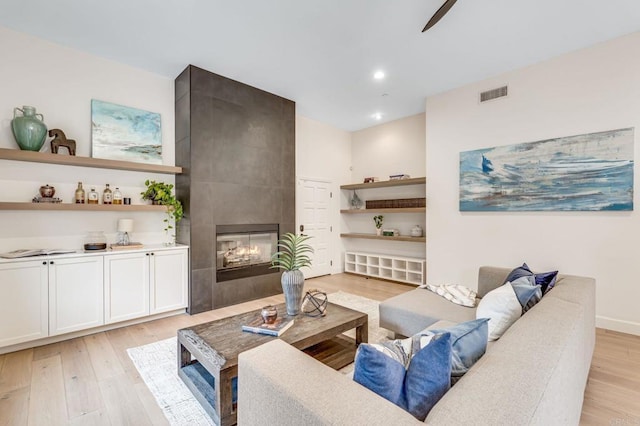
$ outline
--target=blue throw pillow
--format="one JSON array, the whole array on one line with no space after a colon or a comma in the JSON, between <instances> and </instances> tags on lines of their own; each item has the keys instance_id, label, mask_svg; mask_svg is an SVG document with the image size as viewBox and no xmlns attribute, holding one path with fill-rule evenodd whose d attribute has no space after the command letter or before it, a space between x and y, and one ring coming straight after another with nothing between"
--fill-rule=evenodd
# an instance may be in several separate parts
<instances>
[{"instance_id":1,"label":"blue throw pillow","mask_svg":"<svg viewBox=\"0 0 640 426\"><path fill-rule=\"evenodd\" d=\"M387 355L372 345L366 344L361 344L356 352L353 380L362 385L395 404L401 406L402 401L403 387L406 372L405 366L395 359Z\"/></svg>"},{"instance_id":2,"label":"blue throw pillow","mask_svg":"<svg viewBox=\"0 0 640 426\"><path fill-rule=\"evenodd\" d=\"M451 362L451 336L448 332L434 336L430 343L416 353L411 359L404 383L404 408L420 421L424 421L429 412L434 406L450 388Z\"/></svg>"},{"instance_id":3,"label":"blue throw pillow","mask_svg":"<svg viewBox=\"0 0 640 426\"><path fill-rule=\"evenodd\" d=\"M423 330L423 333L432 334L446 333L447 332L451 334L451 345L452 349L451 364L451 375L453 380L457 380L467 372L484 354L486 350L488 339L488 324L489 318L481 318L442 329Z\"/></svg>"},{"instance_id":4,"label":"blue throw pillow","mask_svg":"<svg viewBox=\"0 0 640 426\"><path fill-rule=\"evenodd\" d=\"M558 271L553 271L537 274L535 274L535 280L536 284L540 285L542 290L542 294L544 295L554 287L557 279Z\"/></svg>"},{"instance_id":5,"label":"blue throw pillow","mask_svg":"<svg viewBox=\"0 0 640 426\"><path fill-rule=\"evenodd\" d=\"M531 276L523 276L511 282L512 287L522 308L523 314L539 302L542 297L541 286L535 284L535 278L532 274Z\"/></svg>"},{"instance_id":6,"label":"blue throw pillow","mask_svg":"<svg viewBox=\"0 0 640 426\"><path fill-rule=\"evenodd\" d=\"M353 380L406 410L420 420L424 420L429 411L450 387L451 365L451 337L449 333L430 335L420 333L410 338L376 345L361 344L356 354ZM404 358L409 361L405 370Z\"/></svg>"}]
</instances>

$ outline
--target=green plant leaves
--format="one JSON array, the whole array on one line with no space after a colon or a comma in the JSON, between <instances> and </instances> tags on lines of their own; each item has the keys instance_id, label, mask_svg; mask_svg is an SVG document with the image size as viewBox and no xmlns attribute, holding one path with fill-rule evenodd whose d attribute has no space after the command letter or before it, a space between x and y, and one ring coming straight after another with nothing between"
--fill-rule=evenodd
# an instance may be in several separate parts
<instances>
[{"instance_id":1,"label":"green plant leaves","mask_svg":"<svg viewBox=\"0 0 640 426\"><path fill-rule=\"evenodd\" d=\"M176 225L182 218L184 214L181 202L175 198L172 192L174 185L162 182L158 182L151 180L145 180L144 184L147 188L145 191L141 192L142 198L146 200L150 200L158 204L167 206L167 217L164 221L166 225L165 230L167 232L173 228L170 221L174 220Z\"/></svg>"},{"instance_id":2,"label":"green plant leaves","mask_svg":"<svg viewBox=\"0 0 640 426\"><path fill-rule=\"evenodd\" d=\"M296 235L292 233L285 233L278 242L277 246L278 250L272 257L272 268L278 268L287 271L299 270L301 268L311 266L311 258L309 254L313 253L313 248L306 242L312 237L303 235Z\"/></svg>"}]
</instances>

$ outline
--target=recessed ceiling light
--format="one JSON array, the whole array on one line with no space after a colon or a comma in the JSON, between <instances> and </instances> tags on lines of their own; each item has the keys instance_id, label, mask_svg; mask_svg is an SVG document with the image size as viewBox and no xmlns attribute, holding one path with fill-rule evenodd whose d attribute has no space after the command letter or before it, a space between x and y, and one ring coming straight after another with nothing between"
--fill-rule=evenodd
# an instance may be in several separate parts
<instances>
[{"instance_id":1,"label":"recessed ceiling light","mask_svg":"<svg viewBox=\"0 0 640 426\"><path fill-rule=\"evenodd\" d=\"M380 112L373 114L373 118L378 121L382 119L382 113L378 113Z\"/></svg>"},{"instance_id":2,"label":"recessed ceiling light","mask_svg":"<svg viewBox=\"0 0 640 426\"><path fill-rule=\"evenodd\" d=\"M373 74L374 79L379 80L381 80L385 78L385 74L383 71L379 70Z\"/></svg>"}]
</instances>

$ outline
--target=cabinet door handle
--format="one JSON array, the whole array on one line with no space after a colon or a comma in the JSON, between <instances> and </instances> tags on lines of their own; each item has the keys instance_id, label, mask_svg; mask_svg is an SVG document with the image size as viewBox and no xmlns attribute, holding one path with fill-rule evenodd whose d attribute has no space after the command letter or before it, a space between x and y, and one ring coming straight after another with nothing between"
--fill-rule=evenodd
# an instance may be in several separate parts
<instances>
[{"instance_id":1,"label":"cabinet door handle","mask_svg":"<svg viewBox=\"0 0 640 426\"><path fill-rule=\"evenodd\" d=\"M152 252L151 254L152 256L156 254Z\"/></svg>"},{"instance_id":2,"label":"cabinet door handle","mask_svg":"<svg viewBox=\"0 0 640 426\"><path fill-rule=\"evenodd\" d=\"M54 261L50 261L50 264L53 265L54 263Z\"/></svg>"},{"instance_id":3,"label":"cabinet door handle","mask_svg":"<svg viewBox=\"0 0 640 426\"><path fill-rule=\"evenodd\" d=\"M43 265L47 265L47 262L45 261L42 262Z\"/></svg>"},{"instance_id":4,"label":"cabinet door handle","mask_svg":"<svg viewBox=\"0 0 640 426\"><path fill-rule=\"evenodd\" d=\"M148 256L151 254L147 253L144 255Z\"/></svg>"}]
</instances>

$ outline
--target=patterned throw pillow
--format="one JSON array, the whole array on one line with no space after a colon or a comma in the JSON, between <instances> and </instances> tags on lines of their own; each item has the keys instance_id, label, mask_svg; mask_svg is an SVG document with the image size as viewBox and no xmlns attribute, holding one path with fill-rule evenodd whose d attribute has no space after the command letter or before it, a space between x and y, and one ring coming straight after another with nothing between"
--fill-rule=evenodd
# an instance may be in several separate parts
<instances>
[{"instance_id":1,"label":"patterned throw pillow","mask_svg":"<svg viewBox=\"0 0 640 426\"><path fill-rule=\"evenodd\" d=\"M357 382L404 409L422 421L431 409L450 387L451 363L451 337L449 333L426 335L420 333L410 338L377 344L361 344L356 354L353 379Z\"/></svg>"},{"instance_id":2,"label":"patterned throw pillow","mask_svg":"<svg viewBox=\"0 0 640 426\"><path fill-rule=\"evenodd\" d=\"M534 275L530 275L528 276L522 276L511 282L511 284L522 308L522 312L523 314L540 301L542 297L542 290L540 285L536 285Z\"/></svg>"}]
</instances>

